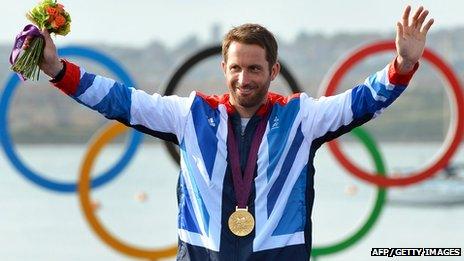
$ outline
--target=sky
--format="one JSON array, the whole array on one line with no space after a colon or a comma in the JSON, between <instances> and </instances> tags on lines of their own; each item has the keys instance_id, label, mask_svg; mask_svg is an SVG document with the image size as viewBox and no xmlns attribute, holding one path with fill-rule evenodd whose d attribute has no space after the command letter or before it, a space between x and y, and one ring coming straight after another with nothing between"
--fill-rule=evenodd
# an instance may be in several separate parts
<instances>
[{"instance_id":1,"label":"sky","mask_svg":"<svg viewBox=\"0 0 464 261\"><path fill-rule=\"evenodd\" d=\"M396 21L400 20L403 8L409 4L414 8L422 5L429 9L436 22L432 30L460 27L464 26L464 0L428 0L424 1L384 0L287 0L283 1L261 0L235 0L231 1L215 0L134 0L130 1L112 0L60 0L72 17L71 32L67 37L57 37L57 44L75 44L98 43L137 47L145 46L154 40L160 41L169 46L173 46L194 34L204 41L212 39L212 30L214 23L220 26L221 35L233 26L248 22L260 23L276 34L278 38L287 41L293 40L300 31L326 34L360 32L393 32ZM2 13L0 43L12 43L16 34L28 23L25 13L36 4L38 0L18 0L8 7L8 11Z\"/></svg>"}]
</instances>

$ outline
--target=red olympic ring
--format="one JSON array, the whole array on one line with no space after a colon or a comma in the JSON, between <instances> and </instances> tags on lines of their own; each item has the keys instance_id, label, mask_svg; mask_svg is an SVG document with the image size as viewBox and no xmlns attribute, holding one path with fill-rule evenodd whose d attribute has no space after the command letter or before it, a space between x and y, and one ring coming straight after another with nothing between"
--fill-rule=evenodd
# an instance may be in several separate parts
<instances>
[{"instance_id":1,"label":"red olympic ring","mask_svg":"<svg viewBox=\"0 0 464 261\"><path fill-rule=\"evenodd\" d=\"M423 58L435 66L447 82L453 93L457 119L455 122L451 122L449 130L440 153L436 155L435 160L421 169L411 173L406 177L384 177L365 171L351 162L343 153L337 140L329 142L329 149L348 172L363 180L377 185L381 187L406 186L426 179L432 176L440 170L445 167L459 146L463 136L464 128L464 97L461 85L455 74L449 65L444 62L441 58L430 50L426 48L423 54ZM362 60L371 55L380 52L396 50L395 41L382 41L366 45L357 50L344 60L325 79L330 79L326 85L322 85L320 93L326 96L333 95L344 76L351 68Z\"/></svg>"}]
</instances>

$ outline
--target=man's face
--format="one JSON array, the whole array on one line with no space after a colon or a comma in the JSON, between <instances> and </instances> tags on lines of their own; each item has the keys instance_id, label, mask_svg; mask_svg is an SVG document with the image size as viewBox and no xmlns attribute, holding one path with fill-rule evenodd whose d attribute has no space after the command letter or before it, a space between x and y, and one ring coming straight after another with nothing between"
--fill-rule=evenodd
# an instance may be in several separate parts
<instances>
[{"instance_id":1,"label":"man's face","mask_svg":"<svg viewBox=\"0 0 464 261\"><path fill-rule=\"evenodd\" d=\"M227 56L227 62L223 61L222 66L226 79L228 88L230 93L230 101L232 105L241 107L245 109L257 109L265 100L271 81L275 79L280 69L280 65L276 63L269 70L269 64L266 58L266 52L264 48L254 44L246 44L233 41L230 45Z\"/></svg>"}]
</instances>

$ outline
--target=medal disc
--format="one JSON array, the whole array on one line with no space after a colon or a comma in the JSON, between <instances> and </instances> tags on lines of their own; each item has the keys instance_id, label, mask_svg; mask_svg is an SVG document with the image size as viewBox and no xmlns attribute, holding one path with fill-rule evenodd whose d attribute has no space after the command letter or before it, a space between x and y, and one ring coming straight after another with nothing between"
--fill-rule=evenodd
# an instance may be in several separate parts
<instances>
[{"instance_id":1,"label":"medal disc","mask_svg":"<svg viewBox=\"0 0 464 261\"><path fill-rule=\"evenodd\" d=\"M235 212L233 212L229 218L228 222L229 228L233 234L237 235L238 236L245 236L251 233L254 227L254 219L250 212L249 212L245 209L237 208Z\"/></svg>"}]
</instances>

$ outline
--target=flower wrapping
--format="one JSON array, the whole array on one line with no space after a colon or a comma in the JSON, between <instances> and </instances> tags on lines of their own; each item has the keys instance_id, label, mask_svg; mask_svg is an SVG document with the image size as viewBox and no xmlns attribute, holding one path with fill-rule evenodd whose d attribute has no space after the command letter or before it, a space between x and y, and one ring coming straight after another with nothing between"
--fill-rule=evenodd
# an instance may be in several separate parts
<instances>
[{"instance_id":1,"label":"flower wrapping","mask_svg":"<svg viewBox=\"0 0 464 261\"><path fill-rule=\"evenodd\" d=\"M70 32L71 16L64 10L64 6L55 0L42 0L39 4L29 11L26 16L34 25L27 25L19 35L16 38L10 57L11 69L17 73L22 80L30 79L33 80L38 80L40 72L39 65L43 56L44 44L44 39L39 30L45 30L56 35L62 35L64 36ZM29 45L24 51L23 46L26 41L28 41Z\"/></svg>"}]
</instances>

